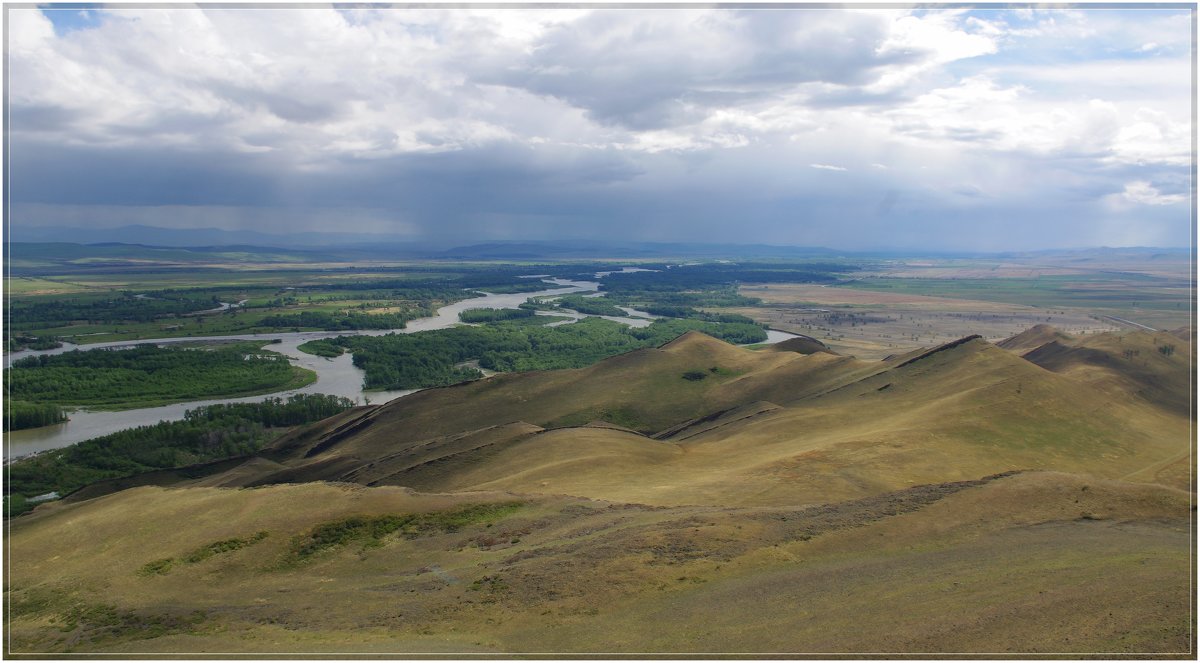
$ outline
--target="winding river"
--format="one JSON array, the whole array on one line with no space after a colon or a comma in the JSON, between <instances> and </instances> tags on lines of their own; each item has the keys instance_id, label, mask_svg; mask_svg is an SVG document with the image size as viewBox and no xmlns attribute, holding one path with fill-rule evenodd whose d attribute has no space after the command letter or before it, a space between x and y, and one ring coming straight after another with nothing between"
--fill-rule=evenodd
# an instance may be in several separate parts
<instances>
[{"instance_id":1,"label":"winding river","mask_svg":"<svg viewBox=\"0 0 1200 663\"><path fill-rule=\"evenodd\" d=\"M165 406L111 412L105 411L74 410L67 423L5 433L4 457L5 461L38 452L58 448L123 429L183 418L186 411L200 406L224 403L257 402L269 397L284 397L304 393L320 393L346 397L359 403L384 403L417 390L385 391L363 391L363 371L353 366L351 355L347 353L335 358L322 358L299 351L298 346L311 340L350 335L378 336L393 333L410 333L447 328L461 323L457 315L464 310L480 308L515 308L529 297L547 297L584 292L598 292L599 282L543 278L545 282L556 287L538 292L507 294L491 294L461 301L439 308L434 316L410 321L403 330L380 330L295 332L132 340L91 344L83 346L69 345L53 350L16 352L6 356L6 366L19 359L30 356L57 354L73 350L130 347L146 343L161 344L230 340L281 340L265 349L285 354L293 365L316 371L318 378L314 383L299 389L246 397L184 402ZM631 317L601 317L635 327L645 327L653 321L648 313L625 308ZM586 316L569 311L538 312L547 315L563 315L573 319L550 324L568 324ZM795 335L769 329L767 343L777 343Z\"/></svg>"}]
</instances>

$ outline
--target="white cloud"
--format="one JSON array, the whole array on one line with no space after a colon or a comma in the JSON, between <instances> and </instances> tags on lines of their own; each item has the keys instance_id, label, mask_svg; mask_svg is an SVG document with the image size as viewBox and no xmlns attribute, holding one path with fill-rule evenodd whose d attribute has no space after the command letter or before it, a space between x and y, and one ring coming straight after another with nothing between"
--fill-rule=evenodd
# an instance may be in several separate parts
<instances>
[{"instance_id":1,"label":"white cloud","mask_svg":"<svg viewBox=\"0 0 1200 663\"><path fill-rule=\"evenodd\" d=\"M993 53L998 49L991 33L995 30L989 23L987 29L975 34L963 30L957 20L961 12L949 11L933 11L920 16L910 15L901 17L891 23L888 37L877 49L877 53L884 56L893 55L918 56L909 62L890 67L873 83L867 86L868 90L875 93L889 92L907 84L921 74L947 63ZM976 19L972 24L977 26L982 23Z\"/></svg>"},{"instance_id":2,"label":"white cloud","mask_svg":"<svg viewBox=\"0 0 1200 663\"><path fill-rule=\"evenodd\" d=\"M847 171L847 168L831 165L814 163L809 165L815 169L819 169L823 170L844 172Z\"/></svg>"},{"instance_id":3,"label":"white cloud","mask_svg":"<svg viewBox=\"0 0 1200 663\"><path fill-rule=\"evenodd\" d=\"M1148 108L1139 108L1117 131L1112 143L1112 155L1106 160L1130 164L1167 164L1185 166L1191 164L1190 127L1186 122L1174 122L1164 113Z\"/></svg>"},{"instance_id":4,"label":"white cloud","mask_svg":"<svg viewBox=\"0 0 1200 663\"><path fill-rule=\"evenodd\" d=\"M1090 155L1100 163L1182 165L1190 163L1189 125L1173 120L1164 113L1147 108L1134 108L1102 99L1044 100L1024 86L1001 86L987 76L980 75L960 80L953 86L933 90L910 102L882 114L896 132L912 140L934 140L968 144L1003 151L1022 151L1043 155Z\"/></svg>"},{"instance_id":5,"label":"white cloud","mask_svg":"<svg viewBox=\"0 0 1200 663\"><path fill-rule=\"evenodd\" d=\"M1171 205L1187 202L1189 197L1182 194L1163 194L1148 182L1144 181L1133 181L1125 185L1124 191L1121 195L1124 200L1143 205L1152 205L1156 206Z\"/></svg>"}]
</instances>

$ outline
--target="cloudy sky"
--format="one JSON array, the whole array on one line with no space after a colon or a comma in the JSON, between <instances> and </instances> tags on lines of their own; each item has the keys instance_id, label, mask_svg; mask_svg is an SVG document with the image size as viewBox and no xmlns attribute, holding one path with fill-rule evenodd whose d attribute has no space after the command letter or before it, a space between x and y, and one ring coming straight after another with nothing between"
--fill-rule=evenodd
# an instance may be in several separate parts
<instances>
[{"instance_id":1,"label":"cloudy sky","mask_svg":"<svg viewBox=\"0 0 1200 663\"><path fill-rule=\"evenodd\" d=\"M1191 225L1191 14L1185 8L1025 9L560 9L451 10L302 8L195 8L180 5L166 8L8 9L10 217L14 226L118 226L136 223L167 227L392 233L419 240L585 238L768 243L862 249L914 247L983 250L1132 245L1188 246Z\"/></svg>"}]
</instances>

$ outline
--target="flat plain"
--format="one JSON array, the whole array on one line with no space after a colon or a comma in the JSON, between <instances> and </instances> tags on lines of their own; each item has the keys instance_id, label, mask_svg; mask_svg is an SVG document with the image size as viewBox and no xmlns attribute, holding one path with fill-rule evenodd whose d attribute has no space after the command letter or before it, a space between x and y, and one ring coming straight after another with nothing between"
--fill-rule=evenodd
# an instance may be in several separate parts
<instances>
[{"instance_id":1,"label":"flat plain","mask_svg":"<svg viewBox=\"0 0 1200 663\"><path fill-rule=\"evenodd\" d=\"M905 350L976 334L995 342L1041 323L1075 334L1142 328L1175 329L1192 324L1194 292L1190 280L1190 264L1185 253L1158 253L1084 252L1077 255L1053 255L996 260L938 259L889 260L850 274L839 284L743 284L738 292L762 300L762 305L735 309L775 328L814 337L840 352L874 360Z\"/></svg>"}]
</instances>

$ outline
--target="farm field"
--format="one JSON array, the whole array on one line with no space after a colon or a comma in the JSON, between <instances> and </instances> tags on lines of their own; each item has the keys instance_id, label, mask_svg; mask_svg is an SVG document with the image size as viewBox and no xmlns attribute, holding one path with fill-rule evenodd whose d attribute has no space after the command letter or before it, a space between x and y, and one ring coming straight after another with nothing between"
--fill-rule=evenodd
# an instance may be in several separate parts
<instances>
[{"instance_id":1,"label":"farm field","mask_svg":"<svg viewBox=\"0 0 1200 663\"><path fill-rule=\"evenodd\" d=\"M1167 330L1191 325L1193 293L1186 255L1162 254L1157 259L1133 252L1126 255L1081 258L1077 255L988 261L962 260L923 260L889 261L849 274L836 285L794 284L742 284L738 293L762 300L761 306L732 309L774 328L813 336L837 350L865 358L880 358L899 351L947 341L972 333L996 341L1038 324L1048 324L1071 333L1092 333L1143 326Z\"/></svg>"},{"instance_id":2,"label":"farm field","mask_svg":"<svg viewBox=\"0 0 1200 663\"><path fill-rule=\"evenodd\" d=\"M739 287L739 293L762 300L761 306L729 309L753 318L774 328L817 338L835 350L862 358L875 359L929 345L947 342L971 334L979 334L991 340L999 340L1038 324L1048 324L1072 333L1092 333L1115 330L1120 326L1082 310L1069 308L1049 309L999 302L843 287L825 287L806 284L783 284L779 285L747 285Z\"/></svg>"}]
</instances>

